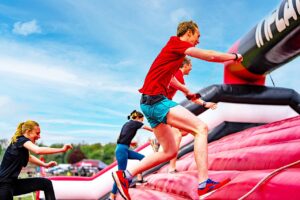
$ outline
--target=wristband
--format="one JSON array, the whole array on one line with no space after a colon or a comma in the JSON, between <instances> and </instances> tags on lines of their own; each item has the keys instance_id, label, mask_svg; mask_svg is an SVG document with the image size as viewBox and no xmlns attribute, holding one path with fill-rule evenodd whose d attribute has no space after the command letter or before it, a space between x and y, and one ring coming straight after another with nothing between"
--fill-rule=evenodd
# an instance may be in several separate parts
<instances>
[{"instance_id":1,"label":"wristband","mask_svg":"<svg viewBox=\"0 0 300 200\"><path fill-rule=\"evenodd\" d=\"M200 93L196 93L195 95L195 99L199 99L201 96L201 94Z\"/></svg>"},{"instance_id":2,"label":"wristband","mask_svg":"<svg viewBox=\"0 0 300 200\"><path fill-rule=\"evenodd\" d=\"M203 106L204 108L207 104L207 102L203 101L202 107Z\"/></svg>"},{"instance_id":3,"label":"wristband","mask_svg":"<svg viewBox=\"0 0 300 200\"><path fill-rule=\"evenodd\" d=\"M190 100L194 98L194 94L192 95L186 95L186 97L189 101Z\"/></svg>"},{"instance_id":4,"label":"wristband","mask_svg":"<svg viewBox=\"0 0 300 200\"><path fill-rule=\"evenodd\" d=\"M236 53L230 53L234 55L235 55L235 60L234 58L235 61L238 60L238 54Z\"/></svg>"},{"instance_id":5,"label":"wristband","mask_svg":"<svg viewBox=\"0 0 300 200\"><path fill-rule=\"evenodd\" d=\"M200 93L195 93L191 95L187 95L186 97L188 100L192 100L199 99L201 97Z\"/></svg>"}]
</instances>

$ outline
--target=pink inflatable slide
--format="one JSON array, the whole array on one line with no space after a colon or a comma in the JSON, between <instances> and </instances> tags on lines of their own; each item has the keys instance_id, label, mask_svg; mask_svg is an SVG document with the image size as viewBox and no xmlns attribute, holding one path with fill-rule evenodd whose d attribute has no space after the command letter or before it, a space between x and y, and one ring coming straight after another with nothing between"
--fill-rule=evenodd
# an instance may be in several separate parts
<instances>
[{"instance_id":1,"label":"pink inflatable slide","mask_svg":"<svg viewBox=\"0 0 300 200\"><path fill-rule=\"evenodd\" d=\"M212 193L199 198L202 199L289 199L300 199L300 137L300 95L295 91L290 89L264 86L266 77L270 72L298 57L300 50L300 0L283 0L279 6L232 46L229 51L241 53L244 59L242 63L229 62L225 63L224 72L224 84L210 86L201 90L200 94L205 101L218 102L218 107L215 111L205 109L188 101L181 103L209 126L209 176L216 180L220 180L228 177L232 179L228 184ZM196 193L197 182L193 152L193 136L187 135L182 142L177 166L179 173L173 174L167 174L167 162L144 173L148 183L136 188L131 188L130 193L133 200L166 200L199 199ZM57 199L106 199L113 183L111 172L117 170L113 163L108 168L91 178L67 177L56 177L52 178ZM146 156L154 151L146 144L139 151ZM129 169L136 163L132 161L128 165Z\"/></svg>"}]
</instances>

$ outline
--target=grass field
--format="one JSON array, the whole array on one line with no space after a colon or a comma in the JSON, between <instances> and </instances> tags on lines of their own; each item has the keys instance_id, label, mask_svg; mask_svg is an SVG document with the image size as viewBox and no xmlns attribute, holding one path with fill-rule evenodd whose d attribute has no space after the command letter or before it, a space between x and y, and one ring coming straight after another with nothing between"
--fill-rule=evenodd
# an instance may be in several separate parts
<instances>
[{"instance_id":1,"label":"grass field","mask_svg":"<svg viewBox=\"0 0 300 200\"><path fill-rule=\"evenodd\" d=\"M13 198L13 200L35 200L35 194L33 193L28 194L19 196Z\"/></svg>"}]
</instances>

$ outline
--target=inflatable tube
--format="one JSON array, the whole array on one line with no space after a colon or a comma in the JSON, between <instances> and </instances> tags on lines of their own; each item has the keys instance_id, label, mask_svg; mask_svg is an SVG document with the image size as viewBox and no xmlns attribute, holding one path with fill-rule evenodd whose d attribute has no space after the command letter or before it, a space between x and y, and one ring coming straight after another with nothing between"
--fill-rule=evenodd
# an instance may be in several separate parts
<instances>
[{"instance_id":1,"label":"inflatable tube","mask_svg":"<svg viewBox=\"0 0 300 200\"><path fill-rule=\"evenodd\" d=\"M251 104L264 105L280 105L278 106L286 105L290 106L295 112L300 113L300 95L295 91L291 89L284 88L260 86L250 85L234 85L225 84L221 85L213 85L205 88L199 91L201 95L203 100L215 102L238 103L242 104L243 103L251 105ZM186 100L180 104L185 107L196 115L198 115L207 110L201 106Z\"/></svg>"},{"instance_id":2,"label":"inflatable tube","mask_svg":"<svg viewBox=\"0 0 300 200\"><path fill-rule=\"evenodd\" d=\"M224 72L224 84L247 84L264 85L265 81L265 76L272 71L295 58L299 55L300 51L300 0L284 0L276 9L259 23L248 33L234 44L228 51L231 52L241 53L243 55L244 59L242 63L230 62L225 63Z\"/></svg>"}]
</instances>

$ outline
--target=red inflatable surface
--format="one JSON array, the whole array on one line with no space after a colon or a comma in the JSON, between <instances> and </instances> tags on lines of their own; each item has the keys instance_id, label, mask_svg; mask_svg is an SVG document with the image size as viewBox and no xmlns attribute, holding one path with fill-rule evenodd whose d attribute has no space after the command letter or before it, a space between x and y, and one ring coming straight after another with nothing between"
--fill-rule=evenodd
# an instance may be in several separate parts
<instances>
[{"instance_id":1,"label":"red inflatable surface","mask_svg":"<svg viewBox=\"0 0 300 200\"><path fill-rule=\"evenodd\" d=\"M253 128L227 136L219 140L209 144L209 176L215 180L221 180L229 177L232 181L204 199L238 199L249 191L260 181L276 169L294 162L300 160L300 116L292 118ZM174 199L199 199L196 192L197 187L196 168L192 152L180 158L177 163L178 174L167 174L167 166L162 168L156 173L146 177L148 183L138 187L130 189L130 193L133 200L138 199L157 200L166 199L170 200ZM300 199L300 165L299 164L281 171L262 184L251 194L245 199Z\"/></svg>"}]
</instances>

